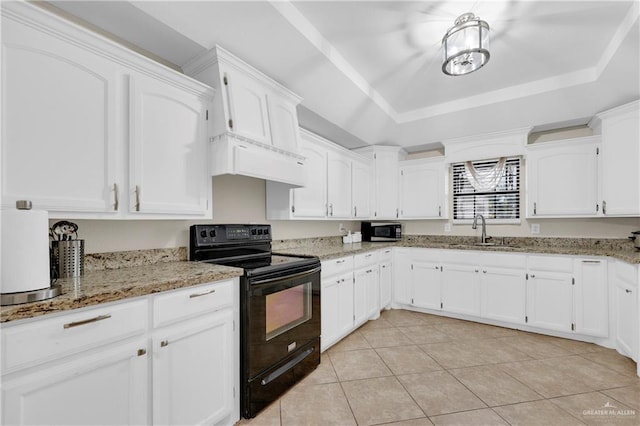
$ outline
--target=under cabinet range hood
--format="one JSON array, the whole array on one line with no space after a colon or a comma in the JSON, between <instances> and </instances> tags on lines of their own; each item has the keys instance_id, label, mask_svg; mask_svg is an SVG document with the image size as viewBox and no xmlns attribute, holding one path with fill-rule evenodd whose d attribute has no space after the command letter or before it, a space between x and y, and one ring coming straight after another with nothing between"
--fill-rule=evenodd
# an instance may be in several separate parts
<instances>
[{"instance_id":1,"label":"under cabinet range hood","mask_svg":"<svg viewBox=\"0 0 640 426\"><path fill-rule=\"evenodd\" d=\"M212 175L235 174L250 176L283 183L293 186L304 186L306 179L304 158L299 151L299 130L296 106L301 102L301 98L270 78L217 45L205 54L191 61L183 67L186 74L215 88L217 93L212 106L212 117L209 118L212 149Z\"/></svg>"}]
</instances>

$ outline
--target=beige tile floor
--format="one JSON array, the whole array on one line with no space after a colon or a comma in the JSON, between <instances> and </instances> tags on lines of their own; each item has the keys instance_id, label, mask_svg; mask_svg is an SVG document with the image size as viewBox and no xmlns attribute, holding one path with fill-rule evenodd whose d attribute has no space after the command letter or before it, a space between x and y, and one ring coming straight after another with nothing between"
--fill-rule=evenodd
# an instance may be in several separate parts
<instances>
[{"instance_id":1,"label":"beige tile floor","mask_svg":"<svg viewBox=\"0 0 640 426\"><path fill-rule=\"evenodd\" d=\"M266 425L283 426L306 425L399 425L412 426L433 425L640 425L640 380L636 375L636 364L612 350L591 344L403 310L391 310L382 312L380 319L370 321L324 353L318 369L252 420L241 420L240 425Z\"/></svg>"}]
</instances>

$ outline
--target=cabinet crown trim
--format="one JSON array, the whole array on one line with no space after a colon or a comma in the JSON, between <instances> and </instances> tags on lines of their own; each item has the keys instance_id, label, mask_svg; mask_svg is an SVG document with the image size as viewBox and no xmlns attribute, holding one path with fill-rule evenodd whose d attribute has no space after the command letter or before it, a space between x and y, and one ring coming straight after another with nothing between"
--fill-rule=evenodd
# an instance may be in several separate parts
<instances>
[{"instance_id":1,"label":"cabinet crown trim","mask_svg":"<svg viewBox=\"0 0 640 426\"><path fill-rule=\"evenodd\" d=\"M254 79L264 84L265 83L273 90L286 97L295 104L299 104L302 100L302 98L278 82L218 45L215 45L215 47L186 63L182 68L187 75L197 75L210 67L220 63L230 66L250 76Z\"/></svg>"},{"instance_id":2,"label":"cabinet crown trim","mask_svg":"<svg viewBox=\"0 0 640 426\"><path fill-rule=\"evenodd\" d=\"M265 144L243 136L230 132L225 132L221 134L210 138L210 143L217 143L221 141L232 141L251 144L251 145L293 158L293 159L302 161L306 160L306 157L294 152L289 151L270 145Z\"/></svg>"}]
</instances>

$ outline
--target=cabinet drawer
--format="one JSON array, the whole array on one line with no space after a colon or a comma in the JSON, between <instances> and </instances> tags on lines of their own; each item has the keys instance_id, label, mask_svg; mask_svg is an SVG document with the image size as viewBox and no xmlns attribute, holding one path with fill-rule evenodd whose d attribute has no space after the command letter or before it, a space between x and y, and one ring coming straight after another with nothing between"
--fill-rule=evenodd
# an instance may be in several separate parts
<instances>
[{"instance_id":1,"label":"cabinet drawer","mask_svg":"<svg viewBox=\"0 0 640 426\"><path fill-rule=\"evenodd\" d=\"M322 269L322 277L328 277L337 274L348 272L353 270L353 256L349 256L340 258L327 260L322 261L321 265Z\"/></svg>"},{"instance_id":2,"label":"cabinet drawer","mask_svg":"<svg viewBox=\"0 0 640 426\"><path fill-rule=\"evenodd\" d=\"M227 307L233 307L233 293L235 280L229 280L198 286L196 286L157 296L153 299L153 328L159 327L184 319L198 315L215 311Z\"/></svg>"},{"instance_id":3,"label":"cabinet drawer","mask_svg":"<svg viewBox=\"0 0 640 426\"><path fill-rule=\"evenodd\" d=\"M38 320L27 324L5 327L2 332L3 359L2 357L3 372L13 371L64 356L80 352L146 332L147 327L148 309L147 299L138 301L121 303L89 309L48 319Z\"/></svg>"},{"instance_id":4,"label":"cabinet drawer","mask_svg":"<svg viewBox=\"0 0 640 426\"><path fill-rule=\"evenodd\" d=\"M529 256L528 261L528 268L534 270L539 270L553 272L562 272L573 273L573 257L568 256L564 257L560 256Z\"/></svg>"},{"instance_id":5,"label":"cabinet drawer","mask_svg":"<svg viewBox=\"0 0 640 426\"><path fill-rule=\"evenodd\" d=\"M384 249L380 249L378 252L378 260L380 263L390 261L392 261L392 255L393 257L392 248L391 247Z\"/></svg>"},{"instance_id":6,"label":"cabinet drawer","mask_svg":"<svg viewBox=\"0 0 640 426\"><path fill-rule=\"evenodd\" d=\"M378 262L378 253L375 251L370 251L372 252L361 253L354 255L354 268L357 269L366 266L374 264Z\"/></svg>"},{"instance_id":7,"label":"cabinet drawer","mask_svg":"<svg viewBox=\"0 0 640 426\"><path fill-rule=\"evenodd\" d=\"M439 250L424 248L411 248L411 259L415 261L430 262L440 262L441 256L441 251Z\"/></svg>"}]
</instances>

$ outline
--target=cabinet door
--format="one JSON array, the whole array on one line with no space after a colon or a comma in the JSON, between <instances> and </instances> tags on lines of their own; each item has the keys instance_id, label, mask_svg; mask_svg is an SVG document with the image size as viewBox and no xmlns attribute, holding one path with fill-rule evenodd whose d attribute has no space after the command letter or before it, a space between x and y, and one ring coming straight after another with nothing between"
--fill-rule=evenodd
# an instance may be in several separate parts
<instances>
[{"instance_id":1,"label":"cabinet door","mask_svg":"<svg viewBox=\"0 0 640 426\"><path fill-rule=\"evenodd\" d=\"M196 97L167 84L146 76L136 75L130 79L130 158L131 196L130 211L149 213L158 213L184 215L204 215L207 210L208 189L206 123L206 104Z\"/></svg>"},{"instance_id":2,"label":"cabinet door","mask_svg":"<svg viewBox=\"0 0 640 426\"><path fill-rule=\"evenodd\" d=\"M354 218L369 218L371 215L371 179L372 173L370 165L356 161L352 161L352 193L353 215Z\"/></svg>"},{"instance_id":3,"label":"cabinet door","mask_svg":"<svg viewBox=\"0 0 640 426\"><path fill-rule=\"evenodd\" d=\"M640 157L640 126L638 114L638 101L626 107L622 112L603 119L602 128L602 176L603 210L604 214L614 216L640 215L640 169L637 164Z\"/></svg>"},{"instance_id":4,"label":"cabinet door","mask_svg":"<svg viewBox=\"0 0 640 426\"><path fill-rule=\"evenodd\" d=\"M480 286L479 267L475 266L452 264L444 264L442 275L442 309L445 311L480 316Z\"/></svg>"},{"instance_id":5,"label":"cabinet door","mask_svg":"<svg viewBox=\"0 0 640 426\"><path fill-rule=\"evenodd\" d=\"M444 187L443 183L444 175L444 167L442 163L417 166L400 167L400 217L407 218L438 218L442 217L443 211Z\"/></svg>"},{"instance_id":6,"label":"cabinet door","mask_svg":"<svg viewBox=\"0 0 640 426\"><path fill-rule=\"evenodd\" d=\"M638 361L638 303L637 288L618 280L615 286L616 327L616 344L618 351Z\"/></svg>"},{"instance_id":7,"label":"cabinet door","mask_svg":"<svg viewBox=\"0 0 640 426\"><path fill-rule=\"evenodd\" d=\"M412 273L411 266L412 262L411 257L411 250L406 248L394 248L393 271L393 301L397 303L409 305L411 302Z\"/></svg>"},{"instance_id":8,"label":"cabinet door","mask_svg":"<svg viewBox=\"0 0 640 426\"><path fill-rule=\"evenodd\" d=\"M321 302L321 350L324 351L339 338L340 328L339 318L340 316L340 294L339 287L344 277L339 276L327 278L322 280Z\"/></svg>"},{"instance_id":9,"label":"cabinet door","mask_svg":"<svg viewBox=\"0 0 640 426\"><path fill-rule=\"evenodd\" d=\"M385 308L390 306L392 298L392 288L393 270L392 272L393 265L391 261L387 261L380 264L379 279L379 289L380 287L379 295L380 299L379 308Z\"/></svg>"},{"instance_id":10,"label":"cabinet door","mask_svg":"<svg viewBox=\"0 0 640 426\"><path fill-rule=\"evenodd\" d=\"M598 212L598 185L597 152L599 145L592 139L579 144L564 145L556 146L550 145L540 149L532 150L527 157L528 212L529 216L595 216Z\"/></svg>"},{"instance_id":11,"label":"cabinet door","mask_svg":"<svg viewBox=\"0 0 640 426\"><path fill-rule=\"evenodd\" d=\"M522 324L525 322L526 308L526 278L524 270L490 267L483 267L482 272L482 316L486 318L518 324Z\"/></svg>"},{"instance_id":12,"label":"cabinet door","mask_svg":"<svg viewBox=\"0 0 640 426\"><path fill-rule=\"evenodd\" d=\"M155 331L153 337L153 424L213 424L231 414L234 402L233 389L233 313L231 309L225 309L214 314Z\"/></svg>"},{"instance_id":13,"label":"cabinet door","mask_svg":"<svg viewBox=\"0 0 640 426\"><path fill-rule=\"evenodd\" d=\"M576 260L576 277L574 289L575 323L575 332L583 334L602 337L607 337L609 333L608 292L607 270L606 261L587 259Z\"/></svg>"},{"instance_id":14,"label":"cabinet door","mask_svg":"<svg viewBox=\"0 0 640 426\"><path fill-rule=\"evenodd\" d=\"M340 336L344 336L352 331L354 327L354 311L355 307L354 292L355 294L353 273L346 273L341 276L338 294L339 306L338 319L339 329L338 333Z\"/></svg>"},{"instance_id":15,"label":"cabinet door","mask_svg":"<svg viewBox=\"0 0 640 426\"><path fill-rule=\"evenodd\" d=\"M34 208L51 211L78 212L114 212L118 209L117 194L123 183L116 178L117 142L120 134L116 117L120 104L118 70L115 64L75 45L7 19L3 18L2 39L2 135L1 139L2 203L4 207L15 208L15 201L21 199L32 200Z\"/></svg>"},{"instance_id":16,"label":"cabinet door","mask_svg":"<svg viewBox=\"0 0 640 426\"><path fill-rule=\"evenodd\" d=\"M398 152L376 152L374 161L375 191L374 219L391 219L399 217L398 198Z\"/></svg>"},{"instance_id":17,"label":"cabinet door","mask_svg":"<svg viewBox=\"0 0 640 426\"><path fill-rule=\"evenodd\" d=\"M267 99L267 88L255 79L236 70L221 69L223 76L223 83L225 91L227 115L227 129L239 135L255 141L272 145ZM277 129L276 132L285 132L285 124L282 129Z\"/></svg>"},{"instance_id":18,"label":"cabinet door","mask_svg":"<svg viewBox=\"0 0 640 426\"><path fill-rule=\"evenodd\" d=\"M441 287L442 273L439 264L434 262L419 261L414 261L412 265L412 304L419 307L441 310Z\"/></svg>"},{"instance_id":19,"label":"cabinet door","mask_svg":"<svg viewBox=\"0 0 640 426\"><path fill-rule=\"evenodd\" d=\"M351 160L345 156L330 151L328 155L328 216L331 218L349 218L351 215Z\"/></svg>"},{"instance_id":20,"label":"cabinet door","mask_svg":"<svg viewBox=\"0 0 640 426\"><path fill-rule=\"evenodd\" d=\"M323 147L314 144L302 139L301 146L301 154L306 158L305 162L307 169L307 183L305 187L292 189L292 215L295 217L309 217L324 218L327 213L327 151Z\"/></svg>"},{"instance_id":21,"label":"cabinet door","mask_svg":"<svg viewBox=\"0 0 640 426\"><path fill-rule=\"evenodd\" d=\"M572 278L570 274L553 272L537 271L529 271L529 278L527 282L527 323L532 326L553 330L568 332L572 331L573 294L572 287Z\"/></svg>"},{"instance_id":22,"label":"cabinet door","mask_svg":"<svg viewBox=\"0 0 640 426\"><path fill-rule=\"evenodd\" d=\"M2 386L3 404L3 424L22 425L90 425L107 424L112 425L149 424L148 414L148 356L145 349L147 344L146 339L139 339L135 342L120 345L92 354L85 353L68 359L63 363L32 372L16 375L11 380L3 380Z\"/></svg>"},{"instance_id":23,"label":"cabinet door","mask_svg":"<svg viewBox=\"0 0 640 426\"><path fill-rule=\"evenodd\" d=\"M366 321L368 317L368 297L370 284L370 274L368 269L361 269L354 272L354 326L358 326Z\"/></svg>"},{"instance_id":24,"label":"cabinet door","mask_svg":"<svg viewBox=\"0 0 640 426\"><path fill-rule=\"evenodd\" d=\"M268 98L269 114L269 120L271 131L271 138L273 145L284 150L292 152L297 152L299 147L299 130L296 105L279 96L273 94Z\"/></svg>"}]
</instances>

